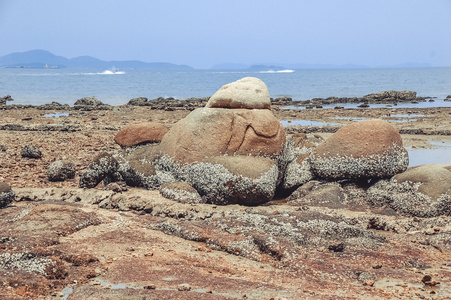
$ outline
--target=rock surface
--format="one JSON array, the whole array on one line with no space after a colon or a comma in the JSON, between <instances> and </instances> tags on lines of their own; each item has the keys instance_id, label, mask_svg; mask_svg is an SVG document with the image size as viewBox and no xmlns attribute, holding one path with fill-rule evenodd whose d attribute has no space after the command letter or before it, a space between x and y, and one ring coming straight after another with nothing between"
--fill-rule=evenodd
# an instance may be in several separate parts
<instances>
[{"instance_id":1,"label":"rock surface","mask_svg":"<svg viewBox=\"0 0 451 300\"><path fill-rule=\"evenodd\" d=\"M123 129L118 132L114 138L115 142L122 146L127 147L135 146L139 144L153 142L161 142L162 138L169 131L168 127L163 124L154 122L148 122L144 123L136 124L129 125Z\"/></svg>"},{"instance_id":2,"label":"rock surface","mask_svg":"<svg viewBox=\"0 0 451 300\"><path fill-rule=\"evenodd\" d=\"M185 182L170 182L172 183L167 183L161 186L160 191L161 195L166 198L182 203L203 203L202 199L198 192L189 184Z\"/></svg>"},{"instance_id":3,"label":"rock surface","mask_svg":"<svg viewBox=\"0 0 451 300\"><path fill-rule=\"evenodd\" d=\"M7 147L0 152L0 181L8 182L17 195L17 201L0 210L0 256L0 299L7 299L94 299L156 299L242 299L245 294L248 299L390 299L447 299L451 297L450 251L451 221L449 216L443 214L438 217L416 217L391 204L373 205L367 192L368 185L359 186L349 180L338 181L339 185L318 181L305 191L304 199L278 200L255 207L233 205L185 204L163 198L159 192L134 188L121 192L77 188L81 173L77 173L75 179L62 182L48 182L46 174L48 167L55 160L70 158L79 170L84 170L102 148L110 152L122 151L113 139L116 132L131 122L146 122L150 119L170 126L189 114L189 105L177 107L177 101L169 100L150 107L119 106L107 111L84 111L72 109L68 118L44 118L42 109L35 107L1 107L0 143ZM355 123L355 119L381 117L392 122L403 133L403 146L430 149L430 141L446 145L450 140L451 124L448 107L435 108L316 109L309 110L279 109L273 105L274 113L280 120L310 120L319 122L331 119L340 125L328 128L320 126L286 127L289 133L306 132L309 139L318 136L327 138L342 125ZM52 278L52 273L47 277L26 266L45 266L56 263L64 268L65 277ZM39 160L21 159L20 150L26 144L39 145L45 155ZM422 281L426 275L430 275L439 285L429 286ZM178 292L178 286L185 283L191 286L191 291ZM337 192L345 193L345 199L337 204L331 200L340 199ZM408 201L403 204L411 209L417 204ZM170 105L174 111L164 110ZM12 254L13 259L2 260ZM77 130L52 130L56 128Z\"/></svg>"},{"instance_id":4,"label":"rock surface","mask_svg":"<svg viewBox=\"0 0 451 300\"><path fill-rule=\"evenodd\" d=\"M242 299L268 299L280 297L288 299L356 299L355 295L362 299L388 298L394 295L409 298L431 297L431 291L445 299L451 295L450 283L451 273L448 264L451 247L447 241L451 231L449 217L425 219L404 218L379 213L375 210L351 211L328 209L312 202L308 208L302 205L270 203L269 205L252 208L234 205L213 207L205 204L182 204L159 196L158 192L133 189L121 194L110 191L74 189L18 189L16 204L0 210L0 225L2 229L0 263L0 295L6 299L58 299L64 295L69 299L143 299ZM422 282L427 274L434 281L440 281L440 286L430 288Z\"/></svg>"},{"instance_id":5,"label":"rock surface","mask_svg":"<svg viewBox=\"0 0 451 300\"><path fill-rule=\"evenodd\" d=\"M162 140L161 147L162 152L181 164L198 162L208 157L223 155L254 155L276 157L282 153L284 147L286 136L282 125L270 110L255 110L235 109L231 110L220 108L204 108L194 110L185 118L175 124Z\"/></svg>"},{"instance_id":6,"label":"rock surface","mask_svg":"<svg viewBox=\"0 0 451 300\"><path fill-rule=\"evenodd\" d=\"M319 178L336 179L382 178L390 177L406 170L409 162L407 151L403 148L402 139L398 131L391 125L387 122L382 120L368 120L345 126L341 128L324 142L314 149L310 158L313 171Z\"/></svg>"},{"instance_id":7,"label":"rock surface","mask_svg":"<svg viewBox=\"0 0 451 300\"><path fill-rule=\"evenodd\" d=\"M271 103L268 89L265 83L259 79L254 77L246 77L223 86L211 97L205 107L210 108L252 109L270 109Z\"/></svg>"}]
</instances>

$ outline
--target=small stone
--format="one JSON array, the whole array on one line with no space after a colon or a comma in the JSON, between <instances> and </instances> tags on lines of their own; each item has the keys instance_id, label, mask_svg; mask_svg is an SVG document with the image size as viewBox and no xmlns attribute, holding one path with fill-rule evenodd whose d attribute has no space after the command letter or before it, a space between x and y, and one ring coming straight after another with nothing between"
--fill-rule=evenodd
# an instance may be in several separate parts
<instances>
[{"instance_id":1,"label":"small stone","mask_svg":"<svg viewBox=\"0 0 451 300\"><path fill-rule=\"evenodd\" d=\"M42 157L42 153L41 152L37 147L30 145L26 145L25 147L21 149L21 156L25 158L31 158L38 159Z\"/></svg>"},{"instance_id":2,"label":"small stone","mask_svg":"<svg viewBox=\"0 0 451 300\"><path fill-rule=\"evenodd\" d=\"M8 205L13 201L15 197L15 193L14 192L9 185L3 182L0 182L0 208L6 207Z\"/></svg>"},{"instance_id":3,"label":"small stone","mask_svg":"<svg viewBox=\"0 0 451 300\"><path fill-rule=\"evenodd\" d=\"M75 176L75 167L73 163L69 161L65 160L59 160L54 162L49 166L49 167L47 171L47 176L50 182L51 181L63 181L67 179L73 179Z\"/></svg>"},{"instance_id":4,"label":"small stone","mask_svg":"<svg viewBox=\"0 0 451 300\"><path fill-rule=\"evenodd\" d=\"M191 290L191 286L189 284L185 283L183 284L178 285L177 289L179 290L177 291L189 291Z\"/></svg>"},{"instance_id":5,"label":"small stone","mask_svg":"<svg viewBox=\"0 0 451 300\"><path fill-rule=\"evenodd\" d=\"M151 290L155 290L156 289L156 285L150 284L151 285L147 285L142 288L144 289Z\"/></svg>"}]
</instances>

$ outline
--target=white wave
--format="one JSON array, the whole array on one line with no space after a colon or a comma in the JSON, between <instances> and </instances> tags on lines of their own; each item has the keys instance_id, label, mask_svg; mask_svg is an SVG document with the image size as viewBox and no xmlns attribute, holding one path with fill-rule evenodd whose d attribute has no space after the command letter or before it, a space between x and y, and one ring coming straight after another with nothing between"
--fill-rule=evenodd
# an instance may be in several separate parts
<instances>
[{"instance_id":1,"label":"white wave","mask_svg":"<svg viewBox=\"0 0 451 300\"><path fill-rule=\"evenodd\" d=\"M111 75L124 74L126 73L122 71L106 70L100 73L96 73L99 75Z\"/></svg>"},{"instance_id":2,"label":"white wave","mask_svg":"<svg viewBox=\"0 0 451 300\"><path fill-rule=\"evenodd\" d=\"M261 71L258 73L292 73L296 71L294 70L290 69L287 69L283 70L273 70Z\"/></svg>"}]
</instances>

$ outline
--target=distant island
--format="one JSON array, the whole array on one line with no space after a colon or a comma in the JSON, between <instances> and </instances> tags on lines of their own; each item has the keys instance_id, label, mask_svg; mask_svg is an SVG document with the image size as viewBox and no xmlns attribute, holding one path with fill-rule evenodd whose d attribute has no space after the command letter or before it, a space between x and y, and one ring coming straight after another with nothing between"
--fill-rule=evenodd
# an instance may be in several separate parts
<instances>
[{"instance_id":1,"label":"distant island","mask_svg":"<svg viewBox=\"0 0 451 300\"><path fill-rule=\"evenodd\" d=\"M44 50L33 50L25 52L16 52L0 57L0 67L13 68L42 68L46 69L69 68L96 68L109 69L113 67L117 68L126 69L132 68L137 69L171 70L182 70L193 69L189 66L185 65L180 65L164 62L153 62L149 63L135 60L129 61L105 61L89 56L82 56L70 59L60 56L55 55L48 51Z\"/></svg>"},{"instance_id":2,"label":"distant island","mask_svg":"<svg viewBox=\"0 0 451 300\"><path fill-rule=\"evenodd\" d=\"M105 61L89 56L81 56L70 59L62 56L58 56L46 50L32 50L30 51L13 53L0 57L0 68L32 68L49 69L72 68L94 68L109 69L113 68L120 69L139 69L162 70L192 70L193 68L187 65L183 65L166 62L144 62L136 60L124 61ZM308 69L347 69L372 68L368 66L353 64L336 65L332 64L289 63L274 63L254 64L232 63L220 63L212 66L210 69L259 71L280 72L285 70ZM375 66L375 68L415 68L430 67L430 64L408 62L404 64Z\"/></svg>"}]
</instances>

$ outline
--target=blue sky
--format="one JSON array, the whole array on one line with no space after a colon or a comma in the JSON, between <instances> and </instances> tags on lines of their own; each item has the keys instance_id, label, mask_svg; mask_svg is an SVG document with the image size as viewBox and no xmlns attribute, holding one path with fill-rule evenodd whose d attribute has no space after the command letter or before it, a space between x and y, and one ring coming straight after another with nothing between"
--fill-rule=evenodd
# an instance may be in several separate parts
<instances>
[{"instance_id":1,"label":"blue sky","mask_svg":"<svg viewBox=\"0 0 451 300\"><path fill-rule=\"evenodd\" d=\"M451 66L451 0L307 0L225 0L122 0L79 0L75 1L47 0L0 0L0 56L15 52L42 49L70 58L87 55L106 60L140 60L148 62L168 62L189 65L196 68L207 68L220 63L265 64L303 63L312 64L360 64L369 66L392 65L409 62L428 63L434 66Z\"/></svg>"}]
</instances>

